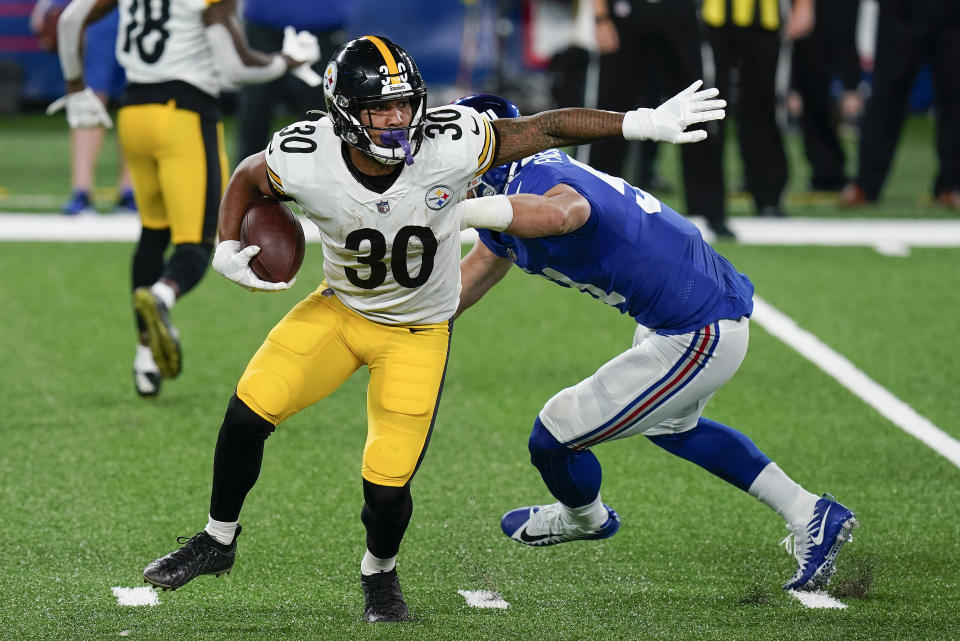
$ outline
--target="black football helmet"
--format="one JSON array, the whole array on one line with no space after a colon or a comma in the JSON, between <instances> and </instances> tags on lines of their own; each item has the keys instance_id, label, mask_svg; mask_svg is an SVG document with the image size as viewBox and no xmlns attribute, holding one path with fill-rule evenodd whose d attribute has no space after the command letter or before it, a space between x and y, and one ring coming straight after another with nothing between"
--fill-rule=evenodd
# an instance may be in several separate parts
<instances>
[{"instance_id":1,"label":"black football helmet","mask_svg":"<svg viewBox=\"0 0 960 641\"><path fill-rule=\"evenodd\" d=\"M404 160L410 165L422 142L426 103L427 88L412 57L402 48L384 37L368 35L348 42L337 51L327 66L323 81L325 100L335 133L351 146L385 164L394 164ZM406 129L375 128L362 122L363 110L375 103L408 98L413 111L412 121ZM369 133L372 128L391 132L381 138L381 145L375 144Z\"/></svg>"}]
</instances>

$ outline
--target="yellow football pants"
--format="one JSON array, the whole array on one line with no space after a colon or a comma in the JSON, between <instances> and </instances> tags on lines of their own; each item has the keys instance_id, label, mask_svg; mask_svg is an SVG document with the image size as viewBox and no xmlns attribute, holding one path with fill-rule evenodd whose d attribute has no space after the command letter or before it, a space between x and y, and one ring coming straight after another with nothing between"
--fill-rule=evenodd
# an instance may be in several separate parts
<instances>
[{"instance_id":1,"label":"yellow football pants","mask_svg":"<svg viewBox=\"0 0 960 641\"><path fill-rule=\"evenodd\" d=\"M237 396L260 416L276 425L300 410L326 397L363 365L368 365L370 377L367 393L367 434L361 469L363 478L375 484L398 487L404 485L414 474L423 455L434 421L444 378L450 340L449 323L406 326L388 326L366 319L345 306L323 285L296 306L277 324L249 363L238 384Z\"/></svg>"},{"instance_id":2,"label":"yellow football pants","mask_svg":"<svg viewBox=\"0 0 960 641\"><path fill-rule=\"evenodd\" d=\"M173 244L211 242L215 239L219 203L228 179L228 163L225 150L222 124L190 110L178 109L173 99L165 104L137 104L120 108L118 115L118 136L130 171L136 202L143 227L150 229L170 229Z\"/></svg>"}]
</instances>

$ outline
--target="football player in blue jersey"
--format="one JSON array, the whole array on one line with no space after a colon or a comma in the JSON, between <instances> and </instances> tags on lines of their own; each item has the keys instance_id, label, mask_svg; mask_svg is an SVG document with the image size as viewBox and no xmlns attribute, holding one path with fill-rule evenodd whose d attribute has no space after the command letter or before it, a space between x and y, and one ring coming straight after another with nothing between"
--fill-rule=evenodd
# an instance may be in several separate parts
<instances>
[{"instance_id":1,"label":"football player in blue jersey","mask_svg":"<svg viewBox=\"0 0 960 641\"><path fill-rule=\"evenodd\" d=\"M797 572L783 588L815 591L830 581L837 553L858 525L853 512L827 495L819 498L793 481L743 433L701 415L713 394L735 374L746 354L754 288L749 279L709 245L695 225L649 193L573 159L558 149L550 149L516 162L489 170L473 186L475 197L457 206L467 222L489 208L512 210L512 219L500 231L478 229L480 241L461 262L462 286L458 315L478 301L515 263L526 272L581 291L633 317L638 324L631 347L599 368L593 375L549 398L535 421L529 441L530 457L557 503L512 509L501 518L501 530L515 541L536 547L583 539L604 539L618 532L620 516L600 499L601 467L590 447L639 433L676 456L687 459L760 500L784 518L791 533L783 542L798 561ZM497 96L478 95L457 100L491 119L520 116L515 105Z\"/></svg>"}]
</instances>

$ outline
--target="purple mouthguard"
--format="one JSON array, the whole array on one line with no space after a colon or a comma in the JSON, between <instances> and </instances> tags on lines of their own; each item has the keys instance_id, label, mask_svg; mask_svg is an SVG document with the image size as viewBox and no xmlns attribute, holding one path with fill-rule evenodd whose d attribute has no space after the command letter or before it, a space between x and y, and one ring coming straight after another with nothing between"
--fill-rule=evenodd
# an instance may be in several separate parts
<instances>
[{"instance_id":1,"label":"purple mouthguard","mask_svg":"<svg viewBox=\"0 0 960 641\"><path fill-rule=\"evenodd\" d=\"M402 147L405 154L404 163L409 166L413 164L414 160L411 151L410 145L407 136L406 129L400 128L390 129L382 133L381 138L381 142L385 146L394 148L398 146Z\"/></svg>"}]
</instances>

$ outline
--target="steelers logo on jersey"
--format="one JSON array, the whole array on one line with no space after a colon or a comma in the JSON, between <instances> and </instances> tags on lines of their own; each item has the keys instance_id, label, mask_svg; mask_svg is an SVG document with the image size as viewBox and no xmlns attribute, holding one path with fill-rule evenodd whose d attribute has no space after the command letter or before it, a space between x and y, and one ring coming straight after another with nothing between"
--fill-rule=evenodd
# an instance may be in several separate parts
<instances>
[{"instance_id":1,"label":"steelers logo on jersey","mask_svg":"<svg viewBox=\"0 0 960 641\"><path fill-rule=\"evenodd\" d=\"M439 210L445 206L452 198L453 194L452 188L446 185L441 184L431 187L427 192L425 198L425 202L428 208L432 210Z\"/></svg>"}]
</instances>

